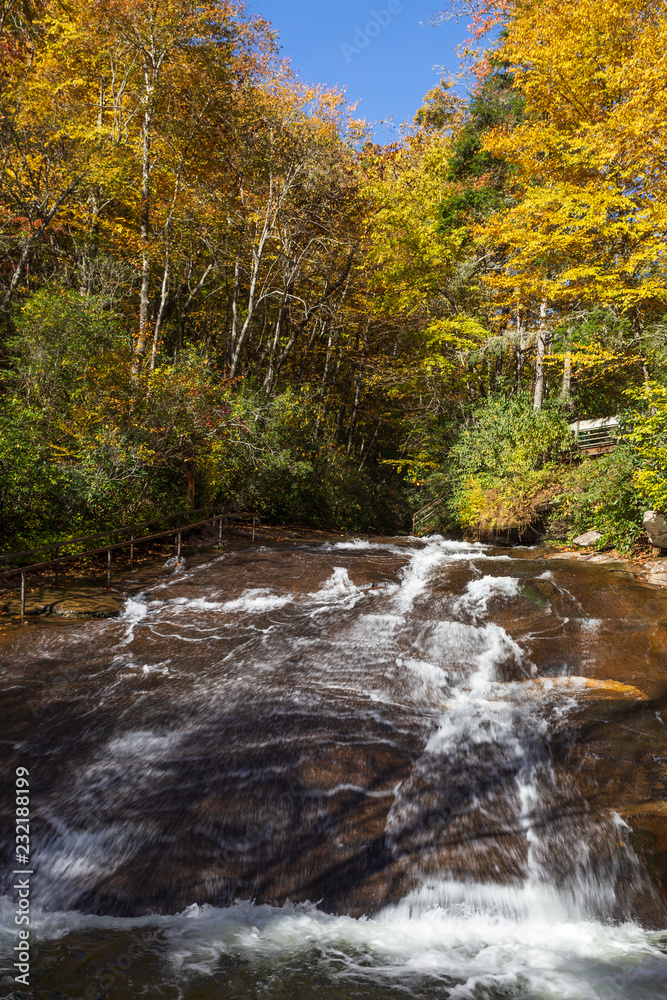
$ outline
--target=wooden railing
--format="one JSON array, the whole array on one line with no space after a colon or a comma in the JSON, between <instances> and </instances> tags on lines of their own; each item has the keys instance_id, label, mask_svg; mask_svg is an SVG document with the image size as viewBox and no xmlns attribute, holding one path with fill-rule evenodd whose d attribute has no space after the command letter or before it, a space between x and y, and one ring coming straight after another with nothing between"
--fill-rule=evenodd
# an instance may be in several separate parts
<instances>
[{"instance_id":1,"label":"wooden railing","mask_svg":"<svg viewBox=\"0 0 667 1000\"><path fill-rule=\"evenodd\" d=\"M209 525L218 533L218 544L222 541L224 523L234 520L252 520L252 542L255 542L257 525L260 520L259 515L251 513L229 513L217 508L204 508L198 510L179 513L93 535L81 536L18 552L0 554L0 568L4 563L7 568L0 570L0 583L13 576L21 574L21 618L25 617L26 578L28 573L53 568L56 587L58 583L58 572L61 566L85 558L107 554L107 566L106 583L107 589L111 587L112 551L129 548L129 567L133 568L135 547L142 544L174 536L176 544L176 555L179 560L182 552L183 533ZM144 534L145 529L174 522L167 530ZM38 556L54 553L53 558L42 559ZM80 551L70 552L66 550L84 546ZM187 519L207 515L194 522ZM18 565L8 566L12 562L18 562ZM105 544L94 546L104 540Z\"/></svg>"}]
</instances>

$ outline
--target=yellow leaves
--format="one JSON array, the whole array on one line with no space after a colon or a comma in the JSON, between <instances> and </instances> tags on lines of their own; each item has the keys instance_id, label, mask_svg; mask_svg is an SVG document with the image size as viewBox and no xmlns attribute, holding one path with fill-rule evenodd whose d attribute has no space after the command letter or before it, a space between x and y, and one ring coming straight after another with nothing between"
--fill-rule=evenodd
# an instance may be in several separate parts
<instances>
[{"instance_id":1,"label":"yellow leaves","mask_svg":"<svg viewBox=\"0 0 667 1000\"><path fill-rule=\"evenodd\" d=\"M598 121L609 102L624 96L618 89L618 78L614 71L630 61L643 25L648 28L647 14L648 6L645 0L612 0L602 5L592 0L555 0L547 5L533 1L514 5L503 50L504 55L516 64L519 84L527 97L529 115L535 113L565 128Z\"/></svg>"},{"instance_id":2,"label":"yellow leaves","mask_svg":"<svg viewBox=\"0 0 667 1000\"><path fill-rule=\"evenodd\" d=\"M442 235L438 230L441 203L452 185L446 180L450 142L448 138L439 134L406 139L400 147L387 150L370 165L366 192L370 205L370 241L366 265L370 270L375 309L382 314L401 312L408 314L423 308L430 298L441 293L460 251L461 238L455 234Z\"/></svg>"},{"instance_id":3,"label":"yellow leaves","mask_svg":"<svg viewBox=\"0 0 667 1000\"><path fill-rule=\"evenodd\" d=\"M430 348L446 345L452 345L457 349L473 349L488 339L489 334L487 329L473 317L462 314L454 318L440 319L429 324L425 329L426 342Z\"/></svg>"},{"instance_id":4,"label":"yellow leaves","mask_svg":"<svg viewBox=\"0 0 667 1000\"><path fill-rule=\"evenodd\" d=\"M515 206L491 219L477 234L481 243L500 245L506 254L506 266L489 281L502 303L540 295L557 304L612 302L624 310L667 295L667 280L663 266L667 230L665 148L667 141L667 12L643 0L612 0L602 5L593 0L556 0L546 5L532 0L514 5L501 52L516 67L516 80L526 99L526 117L513 132L490 132L484 147L494 154L507 156L514 165Z\"/></svg>"},{"instance_id":5,"label":"yellow leaves","mask_svg":"<svg viewBox=\"0 0 667 1000\"><path fill-rule=\"evenodd\" d=\"M470 476L465 483L461 494L457 512L459 522L464 530L469 533L476 534L487 507L487 494L476 477Z\"/></svg>"},{"instance_id":6,"label":"yellow leaves","mask_svg":"<svg viewBox=\"0 0 667 1000\"><path fill-rule=\"evenodd\" d=\"M544 358L544 365L546 370L559 377L566 357L568 357L571 367L580 383L585 383L590 386L607 381L614 376L628 378L636 367L636 354L630 349L613 349L596 340L588 344L572 344L563 352L555 352Z\"/></svg>"},{"instance_id":7,"label":"yellow leaves","mask_svg":"<svg viewBox=\"0 0 667 1000\"><path fill-rule=\"evenodd\" d=\"M78 455L77 451L51 442L48 446L53 453L55 458L58 459L76 458Z\"/></svg>"},{"instance_id":8,"label":"yellow leaves","mask_svg":"<svg viewBox=\"0 0 667 1000\"><path fill-rule=\"evenodd\" d=\"M425 96L423 104L417 112L414 119L417 125L428 132L433 131L453 133L462 123L465 116L464 101L454 93L451 85L444 77L437 86L429 91Z\"/></svg>"},{"instance_id":9,"label":"yellow leaves","mask_svg":"<svg viewBox=\"0 0 667 1000\"><path fill-rule=\"evenodd\" d=\"M461 372L462 357L477 349L489 339L489 331L474 318L462 314L454 318L444 318L433 321L426 326L424 333L425 350L422 365L424 373L428 376L440 378L450 378Z\"/></svg>"}]
</instances>

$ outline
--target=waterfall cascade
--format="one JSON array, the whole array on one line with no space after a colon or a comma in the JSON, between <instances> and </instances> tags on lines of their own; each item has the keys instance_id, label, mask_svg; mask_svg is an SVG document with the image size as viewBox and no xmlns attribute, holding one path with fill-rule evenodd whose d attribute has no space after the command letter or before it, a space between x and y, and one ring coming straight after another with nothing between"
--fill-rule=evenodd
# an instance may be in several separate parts
<instances>
[{"instance_id":1,"label":"waterfall cascade","mask_svg":"<svg viewBox=\"0 0 667 1000\"><path fill-rule=\"evenodd\" d=\"M586 567L549 563L528 549L509 553L436 537L246 548L171 573L127 601L121 618L106 621L41 623L3 637L0 675L5 701L5 775L24 764L31 774L33 982L44 997L321 998L448 998L460 1000L652 1000L667 998L667 944L664 883L667 840L665 721L667 597ZM0 946L8 968L15 935L10 841L6 841ZM16 988L7 970L0 985Z\"/></svg>"}]
</instances>

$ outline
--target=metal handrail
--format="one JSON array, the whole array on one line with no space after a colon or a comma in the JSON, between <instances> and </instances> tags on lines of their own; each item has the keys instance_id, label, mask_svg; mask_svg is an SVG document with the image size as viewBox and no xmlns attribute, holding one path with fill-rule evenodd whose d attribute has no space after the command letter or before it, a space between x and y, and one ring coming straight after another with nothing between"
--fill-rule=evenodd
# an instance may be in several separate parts
<instances>
[{"instance_id":1,"label":"metal handrail","mask_svg":"<svg viewBox=\"0 0 667 1000\"><path fill-rule=\"evenodd\" d=\"M418 511L413 516L413 533L417 531L417 526L426 520L440 508L441 508L445 501L441 498L437 498Z\"/></svg>"},{"instance_id":2,"label":"metal handrail","mask_svg":"<svg viewBox=\"0 0 667 1000\"><path fill-rule=\"evenodd\" d=\"M214 527L218 521L218 542L222 541L223 521L252 519L252 542L255 542L257 524L261 517L255 513L244 512L233 514L222 511L218 508L205 508L198 511L183 512L140 524L93 536L89 536L90 540L119 534L125 531L131 532L131 539L112 543L99 548L86 550L38 563L20 566L0 572L0 581L15 575L21 574L21 618L25 617L26 576L28 572L51 568L55 568L57 581L57 568L64 563L107 553L107 590L111 585L112 551L130 547L130 568L133 564L134 545L173 536L177 538L177 559L181 557L183 532L210 524ZM163 520L183 517L183 513L194 514L203 511L212 512L212 516L200 521L183 525L179 524L163 532L135 537L135 531ZM14 557L60 548L76 541L86 540L85 536L80 539L71 540L21 553L13 553Z\"/></svg>"},{"instance_id":3,"label":"metal handrail","mask_svg":"<svg viewBox=\"0 0 667 1000\"><path fill-rule=\"evenodd\" d=\"M58 542L50 543L27 550L17 552L0 554L0 561L7 561L32 555L36 553L54 551L82 542L92 542L102 538L110 538L128 531L137 531L163 521L168 521L185 516L193 516L206 513L222 513L219 508L201 508L195 510L185 511L156 518L141 523L94 534L67 539Z\"/></svg>"}]
</instances>

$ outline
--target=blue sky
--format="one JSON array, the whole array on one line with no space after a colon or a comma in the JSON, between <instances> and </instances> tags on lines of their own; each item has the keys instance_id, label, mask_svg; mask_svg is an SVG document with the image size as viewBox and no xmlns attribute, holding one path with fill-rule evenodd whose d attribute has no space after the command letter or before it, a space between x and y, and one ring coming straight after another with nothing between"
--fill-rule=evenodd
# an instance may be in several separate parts
<instances>
[{"instance_id":1,"label":"blue sky","mask_svg":"<svg viewBox=\"0 0 667 1000\"><path fill-rule=\"evenodd\" d=\"M360 102L355 116L375 122L392 118L396 124L412 118L426 92L440 80L443 65L449 71L457 71L456 45L467 35L465 23L449 22L435 28L424 25L430 14L446 4L419 0L341 0L330 2L299 0L252 0L247 5L249 12L261 14L279 31L283 56L289 57L296 72L305 82L345 86L349 102ZM390 142L396 133L377 125L377 140Z\"/></svg>"}]
</instances>

